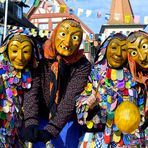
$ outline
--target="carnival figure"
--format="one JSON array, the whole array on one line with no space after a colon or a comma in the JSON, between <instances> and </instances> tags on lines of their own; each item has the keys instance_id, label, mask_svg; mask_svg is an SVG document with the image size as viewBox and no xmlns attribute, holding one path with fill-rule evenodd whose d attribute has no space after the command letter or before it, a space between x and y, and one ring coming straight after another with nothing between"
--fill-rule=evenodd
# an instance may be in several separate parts
<instances>
[{"instance_id":1,"label":"carnival figure","mask_svg":"<svg viewBox=\"0 0 148 148\"><path fill-rule=\"evenodd\" d=\"M23 122L22 124L23 118L23 112L22 107L23 101L22 97L25 90L30 89L32 80L31 75L29 68L36 65L37 63L37 59L34 55L36 46L29 36L19 33L15 33L9 34L6 38L3 44L0 48L0 84L1 82L0 89L0 147L10 147L8 148L15 147L25 147L25 144L23 143L22 136L22 132Z\"/></svg>"},{"instance_id":2,"label":"carnival figure","mask_svg":"<svg viewBox=\"0 0 148 148\"><path fill-rule=\"evenodd\" d=\"M147 130L148 122L148 33L147 33L143 31L138 31L130 33L127 39L128 51L128 60L130 69L132 76L133 81L137 83L136 88L138 92L138 104L137 104L140 110L142 119L143 119L141 125L141 130L145 131L145 141L148 141L148 128ZM148 146L148 143L145 144Z\"/></svg>"},{"instance_id":3,"label":"carnival figure","mask_svg":"<svg viewBox=\"0 0 148 148\"><path fill-rule=\"evenodd\" d=\"M75 97L82 92L87 82L87 77L90 72L90 62L86 58L82 50L79 49L82 40L83 32L80 23L73 19L66 19L59 23L53 32L51 38L47 40L43 46L44 48L44 58L37 69L34 69L32 74L33 82L31 89L24 94L24 104L25 130L25 137L26 141L34 142L33 147L44 147L46 146L42 143L46 143L51 139L53 146L59 148L68 147L73 148L77 147L80 133L79 132L79 126L76 119L75 114ZM43 142L41 143L35 143L39 141Z\"/></svg>"},{"instance_id":4,"label":"carnival figure","mask_svg":"<svg viewBox=\"0 0 148 148\"><path fill-rule=\"evenodd\" d=\"M137 135L139 136L139 130L138 130L140 123L140 113L137 106L137 91L132 87L136 84L132 82L132 76L128 70L126 36L120 33L118 33L110 36L105 40L101 46L99 51L95 59L95 63L93 68L89 77L89 81L85 89L77 100L76 105L76 109L78 121L84 128L86 130L80 139L79 147L83 148L88 147L93 147L97 148L101 147L105 148L112 147L121 147L135 145L139 144L139 139Z\"/></svg>"}]
</instances>

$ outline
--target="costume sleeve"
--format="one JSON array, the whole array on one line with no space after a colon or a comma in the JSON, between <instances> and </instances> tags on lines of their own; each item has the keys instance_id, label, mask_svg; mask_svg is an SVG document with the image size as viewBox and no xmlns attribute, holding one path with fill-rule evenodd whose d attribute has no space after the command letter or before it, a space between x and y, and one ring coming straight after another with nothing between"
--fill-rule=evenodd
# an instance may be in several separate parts
<instances>
[{"instance_id":1,"label":"costume sleeve","mask_svg":"<svg viewBox=\"0 0 148 148\"><path fill-rule=\"evenodd\" d=\"M89 62L85 60L85 63L81 63L81 65L78 65L78 67L68 83L66 90L66 92L64 98L63 98L58 106L57 111L53 119L49 121L48 125L44 128L54 137L57 137L60 132L66 123L70 118L74 112L75 106L76 96L80 94L83 90L85 85L86 85L89 73L90 73L90 67L91 67Z\"/></svg>"},{"instance_id":2,"label":"costume sleeve","mask_svg":"<svg viewBox=\"0 0 148 148\"><path fill-rule=\"evenodd\" d=\"M97 103L96 100L96 93L95 95L98 85L98 81L96 81L96 77L98 76L96 76L98 73L96 68L92 67L90 75L88 76L88 80L87 84L82 93L81 93L76 101L76 111L78 122L81 125L85 125L87 120L88 119L95 113L97 112L95 111L99 112L97 111L99 110L95 110L99 108L94 106L97 106L95 105L99 106L95 103ZM94 105L93 104L90 108L89 105L87 105L88 100L94 100Z\"/></svg>"},{"instance_id":3,"label":"costume sleeve","mask_svg":"<svg viewBox=\"0 0 148 148\"><path fill-rule=\"evenodd\" d=\"M41 72L40 68L39 68L32 70L32 84L31 89L24 92L24 100L23 104L24 114L25 127L28 127L30 125L38 125L38 103L39 101L38 94L41 82L40 81L40 70Z\"/></svg>"},{"instance_id":4,"label":"costume sleeve","mask_svg":"<svg viewBox=\"0 0 148 148\"><path fill-rule=\"evenodd\" d=\"M95 97L93 93L92 92L92 81L88 80L86 87L85 87L83 92L81 93L79 97L76 101L76 111L78 123L82 125L86 123L86 118L88 115L89 106L87 104L87 100L91 97Z\"/></svg>"}]
</instances>

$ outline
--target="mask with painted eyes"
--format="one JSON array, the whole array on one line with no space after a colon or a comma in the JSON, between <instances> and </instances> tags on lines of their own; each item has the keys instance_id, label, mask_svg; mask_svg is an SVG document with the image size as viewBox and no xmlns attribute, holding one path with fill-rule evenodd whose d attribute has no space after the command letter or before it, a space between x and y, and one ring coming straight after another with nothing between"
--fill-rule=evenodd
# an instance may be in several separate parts
<instances>
[{"instance_id":1,"label":"mask with painted eyes","mask_svg":"<svg viewBox=\"0 0 148 148\"><path fill-rule=\"evenodd\" d=\"M114 39L111 39L107 47L106 57L109 65L113 68L120 68L124 65L127 60L127 52L126 39L122 40L124 39L116 38L112 38Z\"/></svg>"},{"instance_id":2,"label":"mask with painted eyes","mask_svg":"<svg viewBox=\"0 0 148 148\"><path fill-rule=\"evenodd\" d=\"M16 35L14 36L13 36L9 42L8 47L8 56L11 63L15 68L20 70L24 69L24 67L28 64L31 59L32 52L33 48L32 50L32 45L31 41L27 36L23 35Z\"/></svg>"},{"instance_id":3,"label":"mask with painted eyes","mask_svg":"<svg viewBox=\"0 0 148 148\"><path fill-rule=\"evenodd\" d=\"M127 39L128 51L128 52L133 60L142 68L143 68L147 69L148 67L148 35L136 32L136 33L131 34L131 36Z\"/></svg>"},{"instance_id":4,"label":"mask with painted eyes","mask_svg":"<svg viewBox=\"0 0 148 148\"><path fill-rule=\"evenodd\" d=\"M78 23L72 20L67 20L63 22L62 22L58 28L56 33L55 40L55 45L57 52L61 55L65 56L69 56L73 54L79 47L82 39L82 35L83 33L82 29Z\"/></svg>"}]
</instances>

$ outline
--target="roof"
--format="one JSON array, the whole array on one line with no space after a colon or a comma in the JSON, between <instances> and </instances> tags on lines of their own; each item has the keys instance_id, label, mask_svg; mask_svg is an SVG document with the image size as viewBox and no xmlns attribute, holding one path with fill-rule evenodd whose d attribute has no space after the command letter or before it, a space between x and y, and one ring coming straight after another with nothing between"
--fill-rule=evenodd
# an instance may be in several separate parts
<instances>
[{"instance_id":1,"label":"roof","mask_svg":"<svg viewBox=\"0 0 148 148\"><path fill-rule=\"evenodd\" d=\"M125 19L126 15L128 17L130 17L130 23L133 24L134 22L134 16L131 5L129 0L112 0L112 2L110 12L110 17L108 23L109 24L125 24L125 20L126 18Z\"/></svg>"},{"instance_id":2,"label":"roof","mask_svg":"<svg viewBox=\"0 0 148 148\"><path fill-rule=\"evenodd\" d=\"M78 21L79 23L80 21L81 26L87 31L92 34L94 34L94 32L85 24L75 15L73 14L69 14L69 9L67 5L65 4L64 0L56 0L58 4L62 4L66 5L66 8L65 13L53 13L34 15L35 10L39 7L37 7L32 6L28 12L27 15L29 20L33 18L47 18L48 15L48 18L52 18L63 17L69 18L69 17L74 19ZM40 0L39 4L38 6L42 3L42 0Z\"/></svg>"},{"instance_id":3,"label":"roof","mask_svg":"<svg viewBox=\"0 0 148 148\"><path fill-rule=\"evenodd\" d=\"M108 24L105 24L101 26L100 33L104 33L105 29L112 29L116 30L117 29L130 29L128 28L139 29L137 28L145 29L147 25L145 24L140 24L134 23L134 16L130 2L130 0L112 0L112 2L110 12L110 17L108 21ZM130 20L126 20L126 16L130 16Z\"/></svg>"},{"instance_id":4,"label":"roof","mask_svg":"<svg viewBox=\"0 0 148 148\"><path fill-rule=\"evenodd\" d=\"M116 28L114 29L118 28L122 28L120 29L127 28L141 28L145 29L147 25L145 24L124 24L112 25L114 24L110 25L109 24L107 25L102 25L100 31L100 33L104 33L104 31L107 27L109 30L109 28L111 29Z\"/></svg>"}]
</instances>

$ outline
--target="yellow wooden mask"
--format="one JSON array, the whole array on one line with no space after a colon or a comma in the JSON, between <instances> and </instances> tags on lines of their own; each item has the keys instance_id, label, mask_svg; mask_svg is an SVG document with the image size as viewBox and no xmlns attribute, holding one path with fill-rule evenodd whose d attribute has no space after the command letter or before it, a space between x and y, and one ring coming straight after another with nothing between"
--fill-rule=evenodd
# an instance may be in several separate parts
<instances>
[{"instance_id":1,"label":"yellow wooden mask","mask_svg":"<svg viewBox=\"0 0 148 148\"><path fill-rule=\"evenodd\" d=\"M143 68L147 69L148 67L148 35L147 37L145 33L145 35L139 32L139 35L138 32L131 34L131 36L129 36L127 44L128 46L128 51L132 59L142 68Z\"/></svg>"},{"instance_id":2,"label":"yellow wooden mask","mask_svg":"<svg viewBox=\"0 0 148 148\"><path fill-rule=\"evenodd\" d=\"M73 20L66 20L62 22L59 26L56 33L55 40L55 45L57 52L61 55L65 56L69 56L73 54L75 50L76 51L79 47L82 39L83 32L81 27L79 23Z\"/></svg>"},{"instance_id":3,"label":"yellow wooden mask","mask_svg":"<svg viewBox=\"0 0 148 148\"><path fill-rule=\"evenodd\" d=\"M15 68L20 70L25 69L23 68L27 65L31 58L33 48L32 50L32 44L30 40L27 36L23 35L15 35L15 37L14 35L10 41L9 40L8 49L8 56L11 63Z\"/></svg>"},{"instance_id":4,"label":"yellow wooden mask","mask_svg":"<svg viewBox=\"0 0 148 148\"><path fill-rule=\"evenodd\" d=\"M123 66L127 60L127 52L126 39L122 40L124 39L116 38L112 38L107 47L106 57L109 65L113 68L119 68Z\"/></svg>"}]
</instances>

